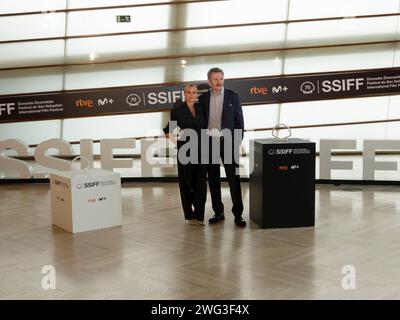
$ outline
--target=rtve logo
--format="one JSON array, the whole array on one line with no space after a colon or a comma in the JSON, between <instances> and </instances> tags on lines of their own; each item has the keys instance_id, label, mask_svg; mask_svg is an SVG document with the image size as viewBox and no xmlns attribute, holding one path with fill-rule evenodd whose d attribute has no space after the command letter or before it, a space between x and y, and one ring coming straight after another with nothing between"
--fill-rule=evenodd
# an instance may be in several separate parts
<instances>
[{"instance_id":1,"label":"rtve logo","mask_svg":"<svg viewBox=\"0 0 400 320\"><path fill-rule=\"evenodd\" d=\"M84 107L91 108L92 108L94 103L95 102L91 99L83 99L81 98L75 101L76 108L77 107L81 108L79 107L86 108Z\"/></svg>"},{"instance_id":2,"label":"rtve logo","mask_svg":"<svg viewBox=\"0 0 400 320\"><path fill-rule=\"evenodd\" d=\"M250 90L250 94L255 95L259 95L259 94L263 95L267 95L268 93L268 88L266 86L260 87L253 86Z\"/></svg>"},{"instance_id":3,"label":"rtve logo","mask_svg":"<svg viewBox=\"0 0 400 320\"><path fill-rule=\"evenodd\" d=\"M1 117L3 115L3 111L6 111L7 113L7 115L11 115L12 111L15 110L15 103L0 103L0 115Z\"/></svg>"},{"instance_id":4,"label":"rtve logo","mask_svg":"<svg viewBox=\"0 0 400 320\"><path fill-rule=\"evenodd\" d=\"M75 103L76 107L83 108L87 107L88 108L92 108L94 105L94 100L92 99L85 99L79 98L79 99L75 101ZM97 101L97 105L100 106L104 106L109 104L113 104L114 100L111 98L105 98L101 99L98 99Z\"/></svg>"}]
</instances>

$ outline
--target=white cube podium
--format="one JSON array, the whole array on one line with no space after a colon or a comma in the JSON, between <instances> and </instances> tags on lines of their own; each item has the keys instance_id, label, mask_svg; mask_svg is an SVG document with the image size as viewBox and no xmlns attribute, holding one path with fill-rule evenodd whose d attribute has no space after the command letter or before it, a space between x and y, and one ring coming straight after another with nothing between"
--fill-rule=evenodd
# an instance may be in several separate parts
<instances>
[{"instance_id":1,"label":"white cube podium","mask_svg":"<svg viewBox=\"0 0 400 320\"><path fill-rule=\"evenodd\" d=\"M50 174L51 203L52 215L52 224L73 233L101 229L121 225L122 221L121 206L121 185L120 174L110 171L96 168L94 169L87 169L79 172L69 171L61 171Z\"/></svg>"}]
</instances>

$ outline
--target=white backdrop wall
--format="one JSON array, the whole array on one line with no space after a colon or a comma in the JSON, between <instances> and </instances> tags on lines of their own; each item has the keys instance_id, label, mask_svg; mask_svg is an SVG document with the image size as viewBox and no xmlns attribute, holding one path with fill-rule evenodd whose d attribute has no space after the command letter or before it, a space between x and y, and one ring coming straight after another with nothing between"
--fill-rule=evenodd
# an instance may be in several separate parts
<instances>
[{"instance_id":1,"label":"white backdrop wall","mask_svg":"<svg viewBox=\"0 0 400 320\"><path fill-rule=\"evenodd\" d=\"M51 12L65 9L110 6L111 1L83 0L12 0L1 0L0 15L20 12L45 11L49 13L14 16L0 16L0 41L122 32L159 31L138 34L10 43L0 43L0 95L158 83L178 81L206 80L206 72L210 67L218 66L224 69L226 78L393 67L400 67L400 46L394 43L294 50L258 51L274 48L288 48L296 46L335 45L364 42L399 40L399 16L359 19L352 18L361 15L399 13L400 0L339 0L335 1L303 0L280 1L252 0L211 1L195 3L167 4L119 9L64 12ZM400 118L399 96L366 98L251 106L243 107L246 129L271 127L279 121L293 126ZM168 113L158 113L0 124L0 139L20 139L32 145L51 138L62 138L69 141L84 139L119 138L150 135L160 131L168 118ZM400 123L395 123L295 129L293 135L318 141L322 138L357 138L360 151L363 139L400 139ZM163 29L320 18L347 17L339 20L235 27L213 28L198 30L159 32ZM32 69L4 70L4 69L40 65L78 63L120 59L136 59L132 62ZM141 1L123 0L111 2L113 6L162 2L146 0ZM132 23L116 23L116 15L131 15ZM185 58L185 63L179 58L179 54L195 54L193 58ZM268 137L270 132L256 132L255 137ZM242 54L233 53L238 50L255 51ZM165 59L148 59L165 55ZM205 53L217 53L214 55L200 56ZM248 134L244 143L247 150L248 138Z\"/></svg>"}]
</instances>

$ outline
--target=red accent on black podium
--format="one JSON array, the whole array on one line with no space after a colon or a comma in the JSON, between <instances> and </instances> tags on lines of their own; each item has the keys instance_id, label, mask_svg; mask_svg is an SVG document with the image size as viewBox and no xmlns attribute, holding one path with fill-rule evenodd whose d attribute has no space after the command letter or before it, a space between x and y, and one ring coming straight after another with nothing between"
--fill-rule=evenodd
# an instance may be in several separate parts
<instances>
[{"instance_id":1,"label":"red accent on black podium","mask_svg":"<svg viewBox=\"0 0 400 320\"><path fill-rule=\"evenodd\" d=\"M253 144L250 140L250 161L254 161L254 168L250 175L250 219L261 228L276 228L309 227L314 226L315 222L315 143L300 139L288 139L287 143L272 139L256 139Z\"/></svg>"}]
</instances>

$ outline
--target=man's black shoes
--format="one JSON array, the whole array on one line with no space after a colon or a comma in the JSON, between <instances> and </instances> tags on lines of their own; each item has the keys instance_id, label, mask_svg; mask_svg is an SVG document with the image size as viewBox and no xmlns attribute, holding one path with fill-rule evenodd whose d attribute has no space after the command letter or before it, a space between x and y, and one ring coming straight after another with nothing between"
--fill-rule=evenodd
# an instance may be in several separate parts
<instances>
[{"instance_id":1,"label":"man's black shoes","mask_svg":"<svg viewBox=\"0 0 400 320\"><path fill-rule=\"evenodd\" d=\"M219 222L220 221L225 220L225 218L223 214L218 214L220 215L215 214L212 218L209 219L209 224L214 224ZM246 227L246 221L241 217L236 217L234 221L235 225L242 228Z\"/></svg>"},{"instance_id":2,"label":"man's black shoes","mask_svg":"<svg viewBox=\"0 0 400 320\"><path fill-rule=\"evenodd\" d=\"M234 221L235 225L239 227L243 227L242 228L246 227L246 221L241 217L236 217Z\"/></svg>"},{"instance_id":3,"label":"man's black shoes","mask_svg":"<svg viewBox=\"0 0 400 320\"><path fill-rule=\"evenodd\" d=\"M211 218L209 220L209 224L214 224L225 219L224 214L222 214L216 215L218 214L215 215Z\"/></svg>"}]
</instances>

